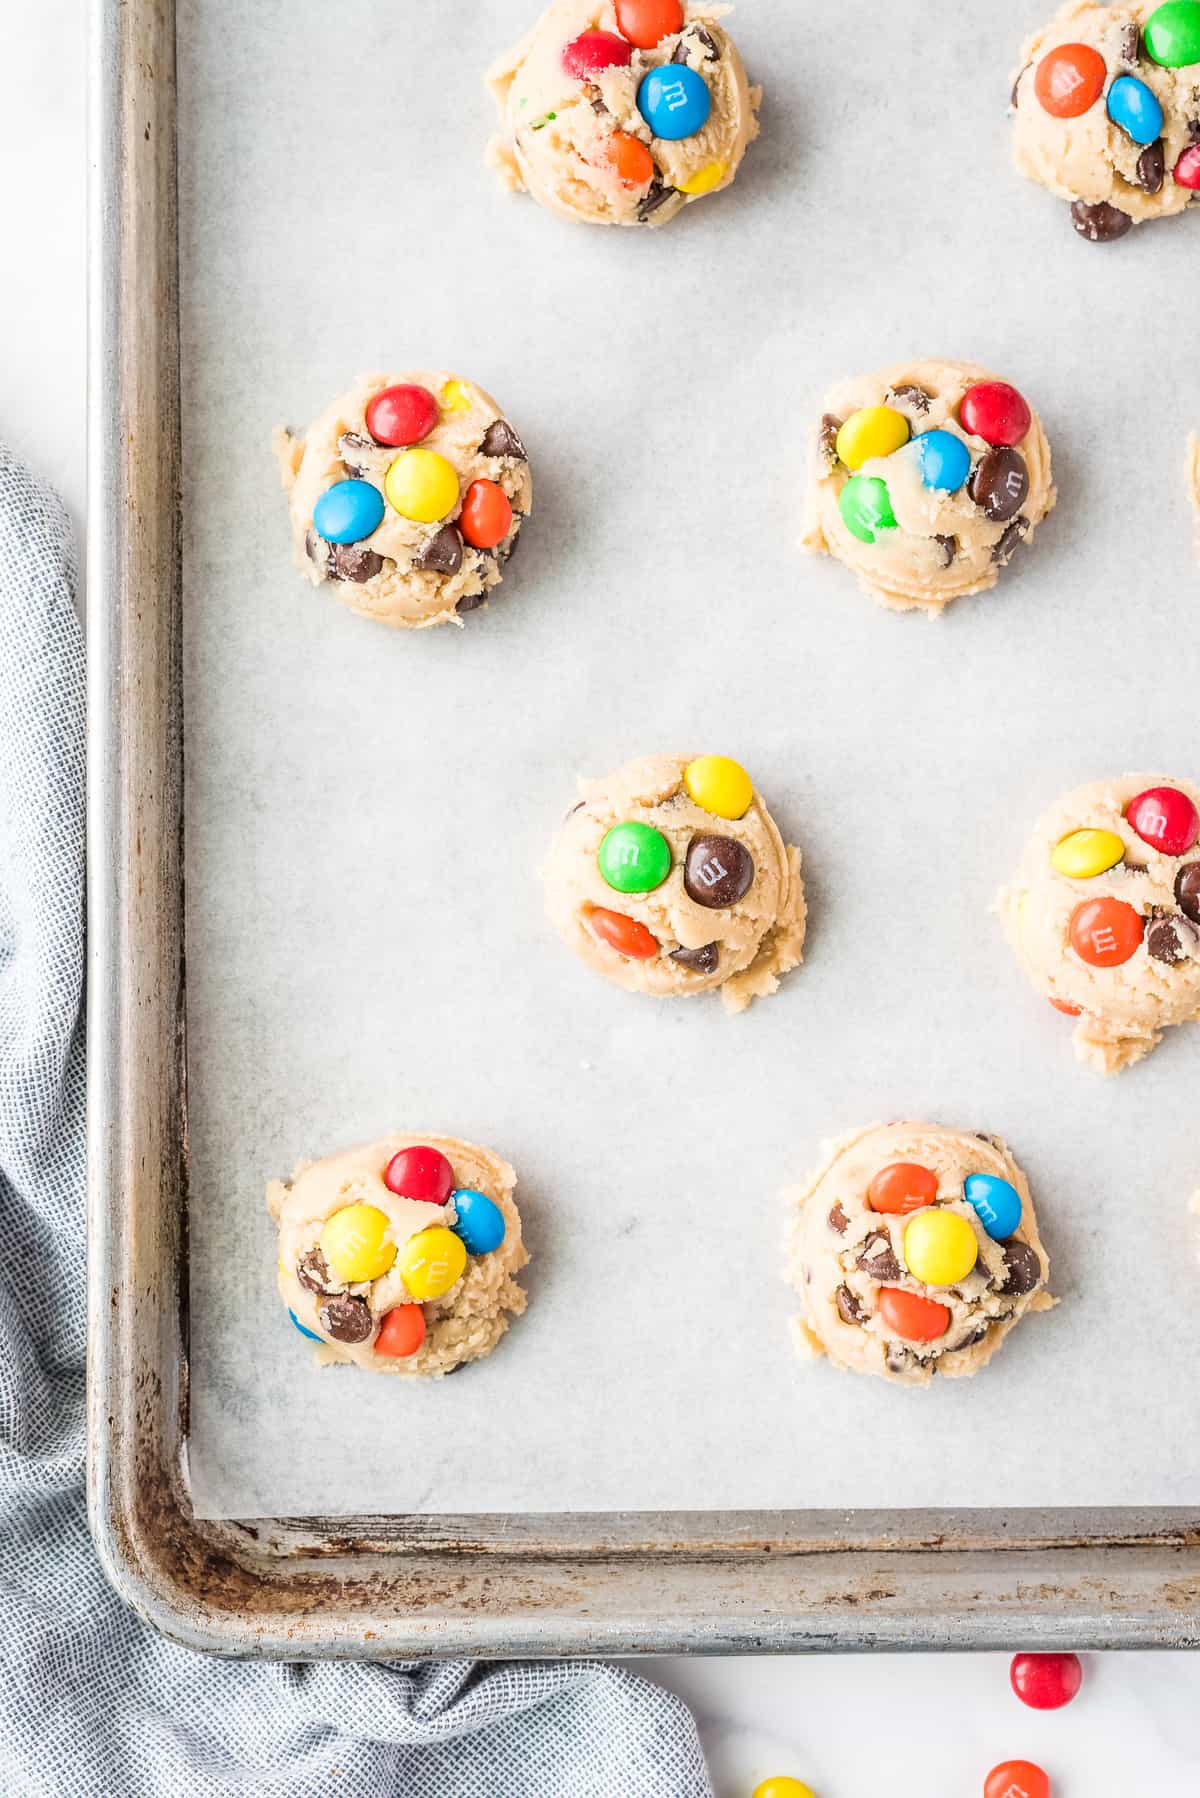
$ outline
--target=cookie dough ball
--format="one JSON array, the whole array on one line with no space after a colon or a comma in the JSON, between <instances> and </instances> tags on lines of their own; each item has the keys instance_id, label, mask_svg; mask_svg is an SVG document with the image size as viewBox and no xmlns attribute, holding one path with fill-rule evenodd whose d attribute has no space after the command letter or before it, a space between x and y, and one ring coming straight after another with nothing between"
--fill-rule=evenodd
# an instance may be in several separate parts
<instances>
[{"instance_id":1,"label":"cookie dough ball","mask_svg":"<svg viewBox=\"0 0 1200 1798\"><path fill-rule=\"evenodd\" d=\"M1096 782L1070 793L1038 822L1016 880L997 901L1006 933L1033 985L1060 1011L1076 1019L1074 1038L1077 1057L1107 1074L1125 1069L1156 1048L1165 1027L1200 1018L1200 788L1176 777L1142 774Z\"/></svg>"},{"instance_id":2,"label":"cookie dough ball","mask_svg":"<svg viewBox=\"0 0 1200 1798\"><path fill-rule=\"evenodd\" d=\"M1024 47L1022 70L1013 89L1015 158L1019 172L1070 202L1073 227L1089 242L1110 242L1124 236L1134 224L1183 212L1200 196L1200 0L1173 0L1111 5L1094 0L1069 0L1046 29L1034 35Z\"/></svg>"},{"instance_id":3,"label":"cookie dough ball","mask_svg":"<svg viewBox=\"0 0 1200 1798\"><path fill-rule=\"evenodd\" d=\"M842 385L829 396L815 439L804 548L831 555L850 567L870 596L891 609L938 613L953 599L993 587L1003 569L1055 504L1050 448L1039 419L1016 389L973 364L943 361L905 363Z\"/></svg>"},{"instance_id":4,"label":"cookie dough ball","mask_svg":"<svg viewBox=\"0 0 1200 1798\"><path fill-rule=\"evenodd\" d=\"M985 1364L1025 1313L1054 1305L1045 1288L1049 1262L1040 1240L1027 1180L999 1138L913 1122L871 1126L826 1146L823 1162L807 1186L791 1196L795 1211L789 1238L789 1278L804 1301L804 1314L791 1320L795 1347L807 1358L823 1354L841 1368L910 1385L928 1385L935 1374L969 1377Z\"/></svg>"},{"instance_id":5,"label":"cookie dough ball","mask_svg":"<svg viewBox=\"0 0 1200 1798\"><path fill-rule=\"evenodd\" d=\"M316 1343L318 1364L353 1363L372 1371L411 1377L439 1376L490 1353L527 1300L513 1277L528 1261L513 1195L517 1180L512 1168L489 1150L456 1139L397 1134L357 1149L298 1167L291 1181L272 1181L267 1190L267 1206L279 1229L278 1288L298 1332Z\"/></svg>"},{"instance_id":6,"label":"cookie dough ball","mask_svg":"<svg viewBox=\"0 0 1200 1798\"><path fill-rule=\"evenodd\" d=\"M728 1010L743 1011L754 997L775 993L782 975L800 963L807 919L798 849L787 846L744 769L726 757L657 755L632 761L605 779L580 783L584 797L568 815L553 844L544 873L549 915L560 935L583 961L621 987L658 996L685 996L719 987Z\"/></svg>"},{"instance_id":7,"label":"cookie dough ball","mask_svg":"<svg viewBox=\"0 0 1200 1798\"><path fill-rule=\"evenodd\" d=\"M502 130L489 146L488 160L508 188L527 191L541 204L570 219L597 224L661 226L693 201L732 185L748 145L757 136L761 89L750 87L737 48L717 20L728 8L661 0L555 0L526 38L487 73L499 110Z\"/></svg>"},{"instance_id":8,"label":"cookie dough ball","mask_svg":"<svg viewBox=\"0 0 1200 1798\"><path fill-rule=\"evenodd\" d=\"M277 428L273 439L289 504L296 563L315 587L330 582L335 596L357 613L395 627L421 628L451 622L481 605L499 582L532 504L532 479L522 440L491 397L476 384L444 371L367 375L323 413L304 436Z\"/></svg>"}]
</instances>

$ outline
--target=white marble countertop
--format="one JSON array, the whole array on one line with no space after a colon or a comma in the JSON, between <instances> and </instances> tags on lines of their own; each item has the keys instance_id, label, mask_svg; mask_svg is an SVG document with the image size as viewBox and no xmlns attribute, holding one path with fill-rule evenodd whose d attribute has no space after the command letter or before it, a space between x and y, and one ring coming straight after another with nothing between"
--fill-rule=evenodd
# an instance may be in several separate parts
<instances>
[{"instance_id":1,"label":"white marble countertop","mask_svg":"<svg viewBox=\"0 0 1200 1798\"><path fill-rule=\"evenodd\" d=\"M806 1779L820 1798L976 1798L992 1765L1017 1755L1037 1761L1052 1775L1054 1798L1195 1798L1200 1791L1200 1655L1088 1656L1084 1692L1066 1711L1045 1716L1025 1710L1008 1690L1007 1657L993 1655L666 1659L632 1664L687 1699L698 1716L720 1798L749 1798L756 1782L775 1772ZM0 435L58 484L80 524L84 514L85 242L85 34L82 0L28 0L6 16L8 82L0 115L0 166L5 168L6 253L0 287Z\"/></svg>"}]
</instances>

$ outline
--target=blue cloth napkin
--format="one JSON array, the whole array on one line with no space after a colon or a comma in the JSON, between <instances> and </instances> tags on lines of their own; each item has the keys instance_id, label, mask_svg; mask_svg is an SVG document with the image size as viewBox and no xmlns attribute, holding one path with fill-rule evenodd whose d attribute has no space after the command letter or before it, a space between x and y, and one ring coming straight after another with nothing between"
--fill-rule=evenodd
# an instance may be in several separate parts
<instances>
[{"instance_id":1,"label":"blue cloth napkin","mask_svg":"<svg viewBox=\"0 0 1200 1798\"><path fill-rule=\"evenodd\" d=\"M207 1798L207 1794L331 1798L713 1798L693 1720L675 1697L618 1668L593 1663L287 1664L224 1661L172 1645L144 1626L109 1590L89 1543L84 1492L85 1243L84 1238L84 651L74 600L78 566L63 505L0 445L0 1792L12 1798Z\"/></svg>"}]
</instances>

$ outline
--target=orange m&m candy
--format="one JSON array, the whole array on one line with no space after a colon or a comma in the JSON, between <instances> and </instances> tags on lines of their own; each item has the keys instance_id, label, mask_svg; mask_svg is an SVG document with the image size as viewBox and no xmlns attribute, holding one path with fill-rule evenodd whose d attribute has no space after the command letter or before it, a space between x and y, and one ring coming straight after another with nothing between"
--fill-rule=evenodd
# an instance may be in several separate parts
<instances>
[{"instance_id":1,"label":"orange m&m candy","mask_svg":"<svg viewBox=\"0 0 1200 1798\"><path fill-rule=\"evenodd\" d=\"M648 960L657 956L660 946L652 932L640 922L624 914L597 907L590 912L586 921L593 934L601 941L625 957L636 960Z\"/></svg>"},{"instance_id":2,"label":"orange m&m candy","mask_svg":"<svg viewBox=\"0 0 1200 1798\"><path fill-rule=\"evenodd\" d=\"M1070 942L1077 955L1088 965L1104 969L1121 966L1135 954L1143 939L1144 921L1141 915L1125 901L1107 897L1084 902L1076 907L1071 916L1069 927Z\"/></svg>"},{"instance_id":3,"label":"orange m&m candy","mask_svg":"<svg viewBox=\"0 0 1200 1798\"><path fill-rule=\"evenodd\" d=\"M684 8L680 0L616 0L617 25L623 36L636 47L643 49L653 49L667 36L680 32L684 24Z\"/></svg>"},{"instance_id":4,"label":"orange m&m candy","mask_svg":"<svg viewBox=\"0 0 1200 1798\"><path fill-rule=\"evenodd\" d=\"M385 1316L374 1345L376 1352L395 1358L406 1358L416 1353L425 1339L426 1323L423 1308L418 1304L403 1304L394 1308Z\"/></svg>"},{"instance_id":5,"label":"orange m&m candy","mask_svg":"<svg viewBox=\"0 0 1200 1798\"><path fill-rule=\"evenodd\" d=\"M984 1798L1050 1798L1050 1782L1043 1769L1026 1760L1010 1760L996 1766L987 1776L984 1788Z\"/></svg>"},{"instance_id":6,"label":"orange m&m candy","mask_svg":"<svg viewBox=\"0 0 1200 1798\"><path fill-rule=\"evenodd\" d=\"M1082 1008L1067 1001L1050 996L1049 1001L1053 1008L1064 1015L1071 1017L1078 1017L1082 1015Z\"/></svg>"},{"instance_id":7,"label":"orange m&m candy","mask_svg":"<svg viewBox=\"0 0 1200 1798\"><path fill-rule=\"evenodd\" d=\"M932 1205L937 1198L938 1178L933 1171L919 1164L908 1162L897 1162L882 1169L874 1176L868 1188L867 1201L869 1208L878 1213L903 1214Z\"/></svg>"},{"instance_id":8,"label":"orange m&m candy","mask_svg":"<svg viewBox=\"0 0 1200 1798\"><path fill-rule=\"evenodd\" d=\"M951 1312L946 1306L902 1288L882 1287L877 1296L877 1311L887 1327L904 1340L922 1342L933 1341L945 1333L951 1323Z\"/></svg>"},{"instance_id":9,"label":"orange m&m candy","mask_svg":"<svg viewBox=\"0 0 1200 1798\"><path fill-rule=\"evenodd\" d=\"M459 523L462 535L469 544L478 549L489 549L501 542L511 529L513 516L511 504L503 489L495 482L482 478L471 482L464 497Z\"/></svg>"},{"instance_id":10,"label":"orange m&m candy","mask_svg":"<svg viewBox=\"0 0 1200 1798\"><path fill-rule=\"evenodd\" d=\"M618 131L613 134L610 143L610 153L613 164L622 183L630 187L638 187L649 183L654 178L655 164L649 148L637 137L632 134Z\"/></svg>"},{"instance_id":11,"label":"orange m&m candy","mask_svg":"<svg viewBox=\"0 0 1200 1798\"><path fill-rule=\"evenodd\" d=\"M1050 50L1038 65L1034 83L1036 96L1043 109L1054 118L1067 119L1081 117L1100 99L1107 80L1107 65L1099 52L1087 44L1074 43L1058 46Z\"/></svg>"}]
</instances>

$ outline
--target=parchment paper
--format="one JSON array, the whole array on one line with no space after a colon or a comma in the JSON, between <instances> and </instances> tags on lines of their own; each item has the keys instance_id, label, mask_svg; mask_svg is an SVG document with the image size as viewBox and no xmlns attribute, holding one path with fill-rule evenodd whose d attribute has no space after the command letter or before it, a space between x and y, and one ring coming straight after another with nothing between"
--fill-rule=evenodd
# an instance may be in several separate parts
<instances>
[{"instance_id":1,"label":"parchment paper","mask_svg":"<svg viewBox=\"0 0 1200 1798\"><path fill-rule=\"evenodd\" d=\"M987 911L1039 810L1068 785L1125 768L1197 773L1198 579L1178 470L1186 430L1200 423L1195 314L1200 218L1149 227L1107 251L1076 239L1064 208L1011 172L1005 106L1019 43L1051 3L741 4L733 25L752 75L766 83L762 136L734 189L655 234L576 228L495 189L480 159L493 122L480 71L531 22L537 0L454 5L184 0L181 28L189 1077L191 1144L191 1473L201 1514L1197 1502L1200 1450L1189 1397L1200 1358L1200 1285L1187 1198L1200 1181L1200 1029L1180 1030L1140 1069L1107 1083L1073 1062L1068 1024L1027 988ZM781 1189L805 1174L824 1135L901 1114L1003 1133L1031 1176L1062 1306L1025 1322L982 1376L913 1394L793 1361L785 1322L797 1303L780 1280ZM663 1006L610 988L573 961L544 923L536 867L577 779L656 748L727 752L744 761L803 860L812 916L806 964L775 998L732 1020L713 997ZM528 1312L489 1361L429 1387L314 1366L278 1301L263 1184L296 1162L395 1129L460 1133L513 1160L531 1249ZM268 434L277 421L304 425L361 370L454 365L498 395L532 451L536 509L499 600L461 631L397 634L356 618L295 575ZM796 549L809 431L833 380L901 357L944 353L993 365L1038 405L1052 437L1061 506L992 595L960 601L942 621L884 614L841 568Z\"/></svg>"}]
</instances>

